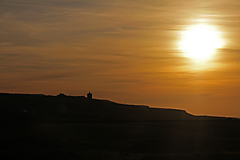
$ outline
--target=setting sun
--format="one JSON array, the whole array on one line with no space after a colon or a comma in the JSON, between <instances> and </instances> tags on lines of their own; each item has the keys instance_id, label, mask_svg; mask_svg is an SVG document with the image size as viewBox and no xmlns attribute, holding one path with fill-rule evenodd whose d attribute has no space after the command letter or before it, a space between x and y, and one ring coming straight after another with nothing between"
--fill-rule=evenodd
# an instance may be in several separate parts
<instances>
[{"instance_id":1,"label":"setting sun","mask_svg":"<svg viewBox=\"0 0 240 160\"><path fill-rule=\"evenodd\" d=\"M205 61L211 59L216 51L218 49L223 47L223 39L222 39L219 31L214 27L210 25L202 24L197 24L199 25L194 25L190 27L183 31L181 36L181 40L179 44L179 49L183 51L185 53L184 56L193 59L197 61Z\"/></svg>"}]
</instances>

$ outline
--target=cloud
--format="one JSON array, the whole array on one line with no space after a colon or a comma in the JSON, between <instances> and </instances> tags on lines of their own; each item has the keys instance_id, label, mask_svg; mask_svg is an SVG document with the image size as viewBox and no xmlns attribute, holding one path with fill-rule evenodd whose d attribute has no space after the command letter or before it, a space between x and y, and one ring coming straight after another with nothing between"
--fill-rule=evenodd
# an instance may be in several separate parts
<instances>
[{"instance_id":1,"label":"cloud","mask_svg":"<svg viewBox=\"0 0 240 160\"><path fill-rule=\"evenodd\" d=\"M77 41L80 43L95 38L92 36L101 36L101 37L112 34L127 37L133 34L136 36L148 32L161 28L163 22L160 17L154 16L158 11L151 12L152 5L147 4L150 7L145 7L146 3L142 1L138 4L132 1L113 1L105 0L100 2L95 0L87 1L77 1L73 0L67 1L56 0L46 1L32 1L26 0L21 2L15 1L3 1L0 7L1 12L0 17L2 32L0 32L1 42L4 43L11 43L18 46L30 46L61 42L70 43ZM165 2L160 1L158 6L163 7L161 3L165 4ZM156 3L153 0L152 3ZM166 29L170 29L168 26Z\"/></svg>"}]
</instances>

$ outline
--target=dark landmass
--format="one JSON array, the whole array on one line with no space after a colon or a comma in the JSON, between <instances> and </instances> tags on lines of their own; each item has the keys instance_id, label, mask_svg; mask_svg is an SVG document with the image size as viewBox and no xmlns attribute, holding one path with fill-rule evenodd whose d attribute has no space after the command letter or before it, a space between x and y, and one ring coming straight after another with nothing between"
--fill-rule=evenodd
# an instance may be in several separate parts
<instances>
[{"instance_id":1,"label":"dark landmass","mask_svg":"<svg viewBox=\"0 0 240 160\"><path fill-rule=\"evenodd\" d=\"M148 160L162 159L181 160L194 159L198 160L203 159L216 160L229 159L240 159L240 120L235 118L231 118L207 116L196 116L189 114L183 110L155 108L151 108L147 106L119 104L107 100L89 99L83 96L68 96L61 94L57 96L36 95L28 94L14 94L0 93L0 125L1 129L0 148L0 159L70 159L93 160Z\"/></svg>"},{"instance_id":2,"label":"dark landmass","mask_svg":"<svg viewBox=\"0 0 240 160\"><path fill-rule=\"evenodd\" d=\"M151 121L153 122L157 121L170 120L223 120L230 119L234 120L234 118L217 117L209 116L196 116L189 114L183 110L171 109L155 108L151 108L147 106L139 105L133 105L121 104L105 100L93 99L89 99L84 96L67 96L63 94L59 94L58 96L49 96L37 94L12 94L0 93L0 97L1 107L0 106L1 121L20 122L24 121L24 117L29 122L95 122L134 122L141 121L147 122Z\"/></svg>"}]
</instances>

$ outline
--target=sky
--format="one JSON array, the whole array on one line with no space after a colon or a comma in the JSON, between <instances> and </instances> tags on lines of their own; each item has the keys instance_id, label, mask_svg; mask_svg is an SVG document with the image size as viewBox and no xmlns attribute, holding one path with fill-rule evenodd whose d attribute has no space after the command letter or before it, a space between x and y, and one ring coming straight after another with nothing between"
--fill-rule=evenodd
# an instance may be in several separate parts
<instances>
[{"instance_id":1,"label":"sky","mask_svg":"<svg viewBox=\"0 0 240 160\"><path fill-rule=\"evenodd\" d=\"M153 107L183 109L192 114L199 115L212 115L234 117L240 117L240 25L240 0L220 0L216 1L200 0L99 0L0 0L0 93L25 93L55 95L62 93L69 95L85 95L91 90L94 98L110 100L121 103L146 105ZM212 57L203 61L199 61L190 57L180 49L179 45L188 29L192 26L202 23L212 27L221 35L221 40L225 44L214 50ZM202 43L210 39L209 34L204 33L200 34L204 37Z\"/></svg>"}]
</instances>

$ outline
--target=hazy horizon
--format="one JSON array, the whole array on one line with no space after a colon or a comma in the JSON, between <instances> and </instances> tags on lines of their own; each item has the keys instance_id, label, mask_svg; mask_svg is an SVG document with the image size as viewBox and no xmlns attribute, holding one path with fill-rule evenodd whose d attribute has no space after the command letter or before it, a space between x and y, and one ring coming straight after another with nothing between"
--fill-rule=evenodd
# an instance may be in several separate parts
<instances>
[{"instance_id":1,"label":"hazy horizon","mask_svg":"<svg viewBox=\"0 0 240 160\"><path fill-rule=\"evenodd\" d=\"M156 107L182 109L194 115L214 115L232 117L240 117L240 86L238 82L240 78L239 65L240 57L239 32L240 12L238 6L240 2L233 0L212 1L172 0L153 0L149 1L139 0L104 0L100 1L94 0L70 0L66 1L60 0L43 0L39 1L25 0L20 1L14 0L0 0L0 7L0 93L22 93L55 95L62 93L69 95L86 95L90 90L94 97L100 99L107 99L117 102L131 104L141 104ZM195 38L200 45L192 44L192 36L199 36L203 39Z\"/></svg>"}]
</instances>

